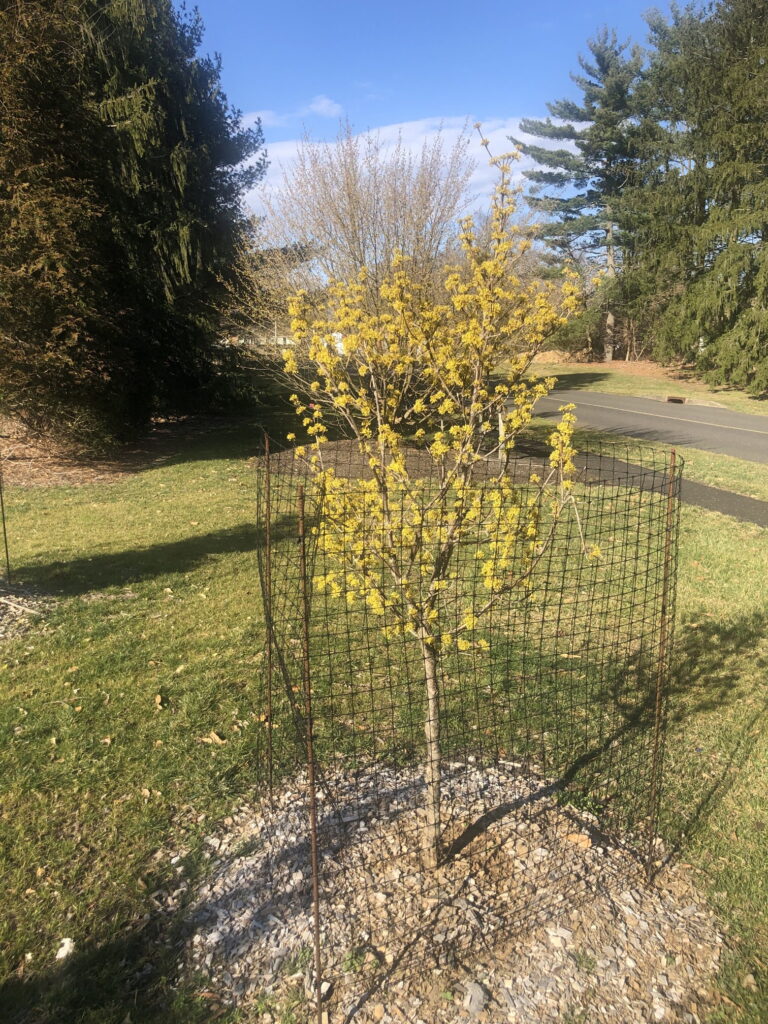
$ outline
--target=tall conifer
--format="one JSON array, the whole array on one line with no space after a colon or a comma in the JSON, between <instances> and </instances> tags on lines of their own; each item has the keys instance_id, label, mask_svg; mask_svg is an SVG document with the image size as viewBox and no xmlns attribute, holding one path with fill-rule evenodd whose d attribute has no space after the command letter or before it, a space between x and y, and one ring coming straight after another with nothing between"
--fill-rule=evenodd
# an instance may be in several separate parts
<instances>
[{"instance_id":1,"label":"tall conifer","mask_svg":"<svg viewBox=\"0 0 768 1024\"><path fill-rule=\"evenodd\" d=\"M211 397L218 371L216 306L243 224L239 195L263 174L261 129L245 129L221 92L219 63L197 55L201 37L200 21L182 19L169 0L9 0L0 11L0 401L38 424L55 422L77 435L120 435L144 423L153 412L185 410Z\"/></svg>"},{"instance_id":2,"label":"tall conifer","mask_svg":"<svg viewBox=\"0 0 768 1024\"><path fill-rule=\"evenodd\" d=\"M647 296L659 306L654 326L658 356L695 360L714 382L732 384L759 394L768 394L768 132L768 6L764 0L721 0L709 12L675 11L669 23L657 15L650 22L654 50L645 90L649 121L656 130L645 132L643 172L639 184L626 198L635 215L637 266Z\"/></svg>"},{"instance_id":3,"label":"tall conifer","mask_svg":"<svg viewBox=\"0 0 768 1024\"><path fill-rule=\"evenodd\" d=\"M566 99L547 104L551 116L544 120L522 119L519 131L551 143L567 143L564 147L532 144L515 140L524 154L535 161L536 166L524 174L536 186L527 198L534 207L549 215L550 219L543 227L542 236L560 257L585 253L604 258L610 270L615 269L620 241L617 233L615 201L627 182L633 155L630 121L632 117L632 91L642 64L641 51L619 42L615 33L605 29L588 42L591 58L578 57L582 73L571 76L582 92L581 102Z\"/></svg>"}]
</instances>

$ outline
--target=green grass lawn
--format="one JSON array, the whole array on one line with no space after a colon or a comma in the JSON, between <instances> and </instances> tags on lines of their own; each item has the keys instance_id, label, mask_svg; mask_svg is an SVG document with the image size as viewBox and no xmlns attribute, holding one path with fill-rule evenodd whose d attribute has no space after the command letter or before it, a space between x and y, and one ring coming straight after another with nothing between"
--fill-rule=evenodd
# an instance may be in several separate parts
<instances>
[{"instance_id":1,"label":"green grass lawn","mask_svg":"<svg viewBox=\"0 0 768 1024\"><path fill-rule=\"evenodd\" d=\"M0 1005L8 1021L73 1024L210 1021L210 1001L198 986L172 987L176 935L158 923L151 894L175 877L166 851L183 849L187 876L203 866L202 838L234 805L259 793L256 765L264 735L262 716L263 641L255 549L253 472L245 460L256 444L249 431L235 429L191 442L181 458L115 483L72 488L10 489L7 498L12 559L19 579L58 598L46 620L24 636L0 645L0 779L0 847L2 896ZM680 565L678 663L671 711L665 831L682 842L681 856L696 867L702 885L729 926L733 939L721 980L726 1003L716 1021L763 1022L768 1012L768 812L764 797L768 772L768 591L768 532L692 508L683 514ZM76 952L62 965L53 959L62 937L74 939ZM757 992L741 984L746 974L755 975Z\"/></svg>"},{"instance_id":2,"label":"green grass lawn","mask_svg":"<svg viewBox=\"0 0 768 1024\"><path fill-rule=\"evenodd\" d=\"M688 371L680 371L672 379L629 372L622 360L612 363L583 365L576 363L538 363L532 368L537 376L554 376L558 378L558 389L581 389L598 392L634 395L640 397L658 398L670 395L684 397L691 401L722 405L731 411L768 415L768 400L750 397L740 391L726 387L710 387Z\"/></svg>"}]
</instances>

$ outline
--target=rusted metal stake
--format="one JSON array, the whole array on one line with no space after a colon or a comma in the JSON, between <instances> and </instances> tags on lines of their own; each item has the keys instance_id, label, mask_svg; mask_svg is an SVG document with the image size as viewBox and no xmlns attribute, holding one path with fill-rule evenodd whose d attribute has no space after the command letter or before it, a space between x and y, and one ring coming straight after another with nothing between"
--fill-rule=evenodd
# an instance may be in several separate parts
<instances>
[{"instance_id":1,"label":"rusted metal stake","mask_svg":"<svg viewBox=\"0 0 768 1024\"><path fill-rule=\"evenodd\" d=\"M264 611L266 623L266 652L267 664L266 668L267 698L266 718L267 732L268 782L269 799L271 804L273 797L273 710L272 704L273 694L273 632L272 583L271 480L270 447L269 436L265 434L265 485L264 489L265 543L264 568Z\"/></svg>"},{"instance_id":2,"label":"rusted metal stake","mask_svg":"<svg viewBox=\"0 0 768 1024\"><path fill-rule=\"evenodd\" d=\"M3 476L2 459L0 456L0 520L2 523L2 528L6 569L6 580L9 587L11 583L11 571L5 509L4 498L4 485Z\"/></svg>"},{"instance_id":3,"label":"rusted metal stake","mask_svg":"<svg viewBox=\"0 0 768 1024\"><path fill-rule=\"evenodd\" d=\"M658 823L662 758L662 732L666 686L668 671L668 649L671 638L671 605L673 566L672 543L675 530L676 490L676 452L673 448L670 453L667 474L666 516L665 527L664 562L658 660L655 687L653 745L648 813L647 877L650 882L653 875L655 842Z\"/></svg>"},{"instance_id":4,"label":"rusted metal stake","mask_svg":"<svg viewBox=\"0 0 768 1024\"><path fill-rule=\"evenodd\" d=\"M314 931L314 963L317 1024L323 1024L322 999L322 968L320 930L318 838L312 697L309 638L310 634L310 603L306 549L305 496L304 488L301 484L298 490L298 533L299 537L302 611L302 663L305 712L305 731L309 805L312 888Z\"/></svg>"}]
</instances>

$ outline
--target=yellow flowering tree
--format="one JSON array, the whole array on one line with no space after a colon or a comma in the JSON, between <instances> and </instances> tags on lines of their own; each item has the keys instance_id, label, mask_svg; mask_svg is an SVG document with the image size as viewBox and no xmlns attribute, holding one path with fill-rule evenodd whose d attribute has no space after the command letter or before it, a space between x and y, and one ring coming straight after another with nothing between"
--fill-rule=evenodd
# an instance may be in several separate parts
<instances>
[{"instance_id":1,"label":"yellow flowering tree","mask_svg":"<svg viewBox=\"0 0 768 1024\"><path fill-rule=\"evenodd\" d=\"M527 369L545 339L566 320L579 299L569 278L556 285L522 284L514 269L531 243L514 222L515 194L510 182L511 157L494 159L499 177L492 201L490 230L481 242L470 217L461 223L462 264L446 269L441 302L410 276L407 261L396 256L373 304L364 273L357 280L331 283L320 309L300 294L291 303L293 336L306 358L302 367L294 350L286 356L286 369L302 386L292 398L312 443L297 450L309 463L322 500L317 539L329 570L315 582L351 603L363 602L389 633L412 636L419 644L425 689L426 799L423 856L425 867L436 868L442 856L440 796L440 659L450 647L466 650L484 645L476 627L498 600L529 586L534 568L548 545L559 510L570 497L572 413L567 408L553 433L549 470L522 488L515 484L509 466L517 435L530 421L536 401L550 391L554 381L528 378ZM330 419L344 422L370 469L367 479L349 480L338 477L325 449ZM463 537L473 536L481 589L468 598L455 585L457 556ZM422 448L415 466L410 454L415 440Z\"/></svg>"}]
</instances>

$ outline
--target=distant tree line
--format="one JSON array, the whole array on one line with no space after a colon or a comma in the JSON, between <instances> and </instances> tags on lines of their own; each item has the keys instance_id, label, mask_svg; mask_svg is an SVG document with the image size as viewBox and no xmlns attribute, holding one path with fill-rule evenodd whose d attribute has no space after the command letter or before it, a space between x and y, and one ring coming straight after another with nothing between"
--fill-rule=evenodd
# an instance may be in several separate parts
<instances>
[{"instance_id":1,"label":"distant tree line","mask_svg":"<svg viewBox=\"0 0 768 1024\"><path fill-rule=\"evenodd\" d=\"M189 411L215 402L227 384L226 351L219 343L218 307L247 225L240 207L242 192L262 178L265 166L260 126L245 129L221 90L219 61L200 56L201 22L178 13L170 0L1 0L0 5L0 409L45 430L53 427L91 445L118 439L138 430L154 415Z\"/></svg>"},{"instance_id":2,"label":"distant tree line","mask_svg":"<svg viewBox=\"0 0 768 1024\"><path fill-rule=\"evenodd\" d=\"M605 29L589 42L589 57L580 59L580 74L572 76L583 94L580 102L566 100L549 104L550 118L521 122L521 133L540 142L522 141L521 148L536 164L527 174L532 186L529 198L545 221L540 234L553 262L575 258L589 275L597 265L603 273L584 314L569 329L568 343L599 349L607 343L630 358L647 352L664 361L683 360L694 364L714 382L733 385L759 395L768 394L768 6L765 0L720 0L707 8L673 7L669 20L655 11L648 16L649 45L646 51L618 40L616 34Z\"/></svg>"},{"instance_id":3,"label":"distant tree line","mask_svg":"<svg viewBox=\"0 0 768 1024\"><path fill-rule=\"evenodd\" d=\"M266 164L260 125L246 129L221 90L219 60L200 56L201 23L175 10L172 0L0 0L0 411L93 447L132 435L154 417L230 404L238 386L235 348L221 344L224 334L256 334L285 321L286 295L297 286L321 295L329 277L356 274L365 264L373 297L379 268L398 250L430 288L444 262L457 259L457 219L465 208L470 167L464 136L448 150L438 138L416 158L399 145L389 152L378 137L357 138L347 125L334 146L303 145L292 177L275 196L264 227L245 217L241 197L263 177ZM708 8L673 8L670 18L650 14L648 49L627 44L605 29L592 39L575 80L582 98L551 103L549 119L521 121L522 150L532 159L529 200L542 224L537 246L516 269L525 276L558 274L567 260L582 266L589 299L554 344L694 363L714 381L768 395L768 0L719 0Z\"/></svg>"}]
</instances>

